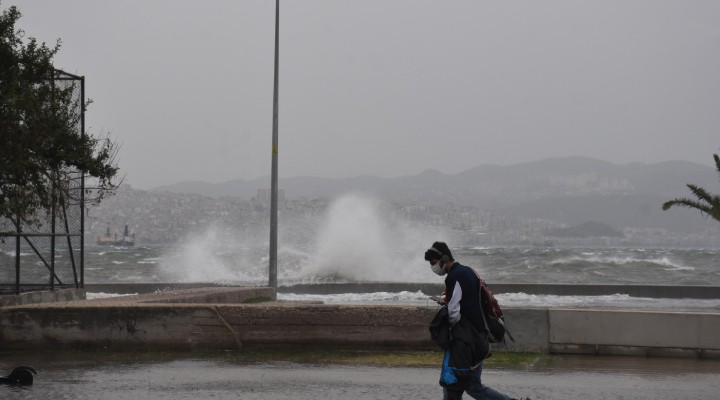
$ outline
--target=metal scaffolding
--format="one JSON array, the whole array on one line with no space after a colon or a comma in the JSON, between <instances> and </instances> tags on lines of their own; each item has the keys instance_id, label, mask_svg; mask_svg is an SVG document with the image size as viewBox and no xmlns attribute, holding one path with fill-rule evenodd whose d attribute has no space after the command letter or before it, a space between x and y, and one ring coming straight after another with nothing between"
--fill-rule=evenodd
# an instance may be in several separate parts
<instances>
[{"instance_id":1,"label":"metal scaffolding","mask_svg":"<svg viewBox=\"0 0 720 400\"><path fill-rule=\"evenodd\" d=\"M78 170L63 171L65 179L61 186L61 200L58 206L46 211L39 212L36 217L41 222L40 226L23 224L19 219L11 220L0 217L0 294L19 294L25 292L63 288L80 288L84 286L84 228L85 174ZM73 75L56 69L52 79L53 87L72 91L73 107L79 107L80 117L75 127L80 135L85 135L85 96L84 77Z\"/></svg>"}]
</instances>

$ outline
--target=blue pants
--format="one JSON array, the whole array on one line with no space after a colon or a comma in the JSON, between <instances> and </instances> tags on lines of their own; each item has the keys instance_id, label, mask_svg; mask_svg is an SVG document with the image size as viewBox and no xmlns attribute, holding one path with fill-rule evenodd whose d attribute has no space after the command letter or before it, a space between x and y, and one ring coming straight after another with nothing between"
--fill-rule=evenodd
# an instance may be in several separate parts
<instances>
[{"instance_id":1,"label":"blue pants","mask_svg":"<svg viewBox=\"0 0 720 400\"><path fill-rule=\"evenodd\" d=\"M508 396L498 392L491 388L482 384L481 379L482 367L482 363L476 370L470 383L464 391L471 397L477 400L512 400ZM459 392L449 391L445 388L443 388L444 395L443 400L458 400L462 399L463 392Z\"/></svg>"}]
</instances>

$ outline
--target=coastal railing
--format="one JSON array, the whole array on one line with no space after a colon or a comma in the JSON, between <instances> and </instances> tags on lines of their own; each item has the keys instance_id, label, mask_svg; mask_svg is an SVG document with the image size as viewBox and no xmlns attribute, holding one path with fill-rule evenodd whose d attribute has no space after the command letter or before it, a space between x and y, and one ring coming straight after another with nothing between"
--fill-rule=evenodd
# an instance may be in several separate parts
<instances>
[{"instance_id":1,"label":"coastal railing","mask_svg":"<svg viewBox=\"0 0 720 400\"><path fill-rule=\"evenodd\" d=\"M51 209L40 212L35 217L39 224L26 224L17 219L13 220L0 218L0 295L65 288L79 288L84 286L84 226L85 174L81 171L64 169L62 182L55 182L56 193L60 196L60 201ZM85 107L84 78L56 70L51 83L59 89L72 91L73 107L78 107L79 117L75 126L79 134L85 133L84 111Z\"/></svg>"}]
</instances>

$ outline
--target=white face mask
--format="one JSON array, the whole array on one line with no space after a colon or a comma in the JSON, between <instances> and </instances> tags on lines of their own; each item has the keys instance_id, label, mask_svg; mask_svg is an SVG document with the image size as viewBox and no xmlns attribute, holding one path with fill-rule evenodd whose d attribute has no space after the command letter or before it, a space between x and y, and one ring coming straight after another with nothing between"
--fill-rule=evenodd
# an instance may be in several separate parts
<instances>
[{"instance_id":1,"label":"white face mask","mask_svg":"<svg viewBox=\"0 0 720 400\"><path fill-rule=\"evenodd\" d=\"M442 276L446 274L446 272L442 265L442 263L439 259L438 262L434 264L431 265L431 268L433 272L440 276Z\"/></svg>"}]
</instances>

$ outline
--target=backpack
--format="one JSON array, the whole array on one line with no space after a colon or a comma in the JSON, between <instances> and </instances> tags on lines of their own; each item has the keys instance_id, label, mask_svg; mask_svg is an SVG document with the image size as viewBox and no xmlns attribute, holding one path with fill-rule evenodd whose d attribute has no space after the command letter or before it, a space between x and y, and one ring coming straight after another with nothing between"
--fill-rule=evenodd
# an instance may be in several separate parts
<instances>
[{"instance_id":1,"label":"backpack","mask_svg":"<svg viewBox=\"0 0 720 400\"><path fill-rule=\"evenodd\" d=\"M488 340L493 343L505 342L506 334L513 342L515 341L505 324L504 316L498 302L484 280L480 276L478 272L473 269L478 278L479 282L480 303L482 311L483 321L488 332Z\"/></svg>"}]
</instances>

